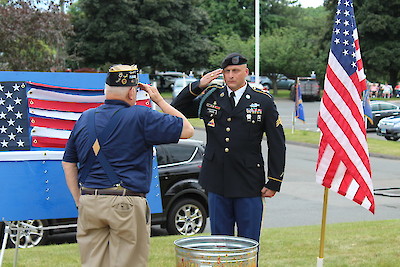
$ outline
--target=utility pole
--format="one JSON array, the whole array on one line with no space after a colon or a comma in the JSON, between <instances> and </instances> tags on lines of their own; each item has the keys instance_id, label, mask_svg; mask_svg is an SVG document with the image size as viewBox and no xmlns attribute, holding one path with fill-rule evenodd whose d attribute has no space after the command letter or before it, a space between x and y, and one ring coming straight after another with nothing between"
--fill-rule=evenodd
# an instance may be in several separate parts
<instances>
[{"instance_id":1,"label":"utility pole","mask_svg":"<svg viewBox=\"0 0 400 267\"><path fill-rule=\"evenodd\" d=\"M260 77L259 79L260 71L260 63L259 65L260 59L260 47L259 49L260 43L260 9L259 0L255 0L255 83L257 86L260 82Z\"/></svg>"}]
</instances>

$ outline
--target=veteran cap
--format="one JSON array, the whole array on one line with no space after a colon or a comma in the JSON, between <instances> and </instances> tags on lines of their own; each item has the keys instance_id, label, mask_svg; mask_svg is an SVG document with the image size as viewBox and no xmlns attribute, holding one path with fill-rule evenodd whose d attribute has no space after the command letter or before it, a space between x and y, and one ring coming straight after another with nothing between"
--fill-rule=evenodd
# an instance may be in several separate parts
<instances>
[{"instance_id":1,"label":"veteran cap","mask_svg":"<svg viewBox=\"0 0 400 267\"><path fill-rule=\"evenodd\" d=\"M137 86L138 84L138 69L136 65L123 65L119 64L121 65L115 65L111 67L110 68L107 75L106 82L109 86L125 87L126 86Z\"/></svg>"},{"instance_id":2,"label":"veteran cap","mask_svg":"<svg viewBox=\"0 0 400 267\"><path fill-rule=\"evenodd\" d=\"M229 65L240 65L245 64L247 63L247 59L242 55L238 53L231 53L223 60L221 64L221 68L223 69Z\"/></svg>"}]
</instances>

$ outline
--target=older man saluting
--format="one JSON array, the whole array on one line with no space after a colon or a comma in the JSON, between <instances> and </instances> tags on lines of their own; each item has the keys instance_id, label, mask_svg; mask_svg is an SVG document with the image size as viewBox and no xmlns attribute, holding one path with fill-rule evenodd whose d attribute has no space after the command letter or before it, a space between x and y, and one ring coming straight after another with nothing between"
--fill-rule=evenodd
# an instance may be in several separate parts
<instances>
[{"instance_id":1,"label":"older man saluting","mask_svg":"<svg viewBox=\"0 0 400 267\"><path fill-rule=\"evenodd\" d=\"M105 88L105 103L97 108L85 111L75 125L67 144L63 160L63 166L67 184L79 210L77 233L77 239L80 249L82 266L93 267L147 266L150 238L150 210L145 196L149 191L151 180L153 145L178 142L179 138L188 138L193 135L194 129L184 116L163 99L156 88L152 86L138 83L138 70L136 66L122 65L117 65L110 68L107 76ZM146 107L135 105L138 87L149 93L150 97L160 108L164 114Z\"/></svg>"}]
</instances>

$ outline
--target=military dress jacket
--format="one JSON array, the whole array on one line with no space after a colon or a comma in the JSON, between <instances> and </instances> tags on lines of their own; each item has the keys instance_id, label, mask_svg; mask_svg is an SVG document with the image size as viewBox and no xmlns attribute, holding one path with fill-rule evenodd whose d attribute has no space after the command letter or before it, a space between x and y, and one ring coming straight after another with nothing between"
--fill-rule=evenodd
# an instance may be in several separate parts
<instances>
[{"instance_id":1,"label":"military dress jacket","mask_svg":"<svg viewBox=\"0 0 400 267\"><path fill-rule=\"evenodd\" d=\"M256 197L261 195L261 190L264 186L272 190L279 191L281 186L284 172L286 147L283 128L273 97L267 92L247 86L237 105L233 109L230 103L226 86L211 85L204 90L198 87L198 81L186 86L173 102L172 105L179 110L189 118L198 116L203 119L205 125L207 137L207 143L201 171L199 178L199 182L205 190L227 197ZM261 143L264 133L266 133L268 148L268 180L266 183Z\"/></svg>"}]
</instances>

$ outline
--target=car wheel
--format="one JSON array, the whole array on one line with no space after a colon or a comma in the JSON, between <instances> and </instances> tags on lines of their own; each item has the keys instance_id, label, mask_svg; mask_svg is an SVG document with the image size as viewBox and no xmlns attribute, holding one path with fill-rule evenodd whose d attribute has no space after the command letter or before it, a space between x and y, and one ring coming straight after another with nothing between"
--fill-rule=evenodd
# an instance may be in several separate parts
<instances>
[{"instance_id":1,"label":"car wheel","mask_svg":"<svg viewBox=\"0 0 400 267\"><path fill-rule=\"evenodd\" d=\"M174 235L192 235L203 232L206 225L206 221L207 217L205 208L199 201L192 199L185 198L180 200L173 204L167 217L167 230L169 234Z\"/></svg>"},{"instance_id":2,"label":"car wheel","mask_svg":"<svg viewBox=\"0 0 400 267\"><path fill-rule=\"evenodd\" d=\"M17 240L17 230L11 228L22 228L19 239L19 248L29 248L44 244L46 243L48 236L48 230L43 230L43 227L49 226L47 220L27 220L23 221L12 221L10 227L11 229L9 238L13 247L15 247Z\"/></svg>"},{"instance_id":3,"label":"car wheel","mask_svg":"<svg viewBox=\"0 0 400 267\"><path fill-rule=\"evenodd\" d=\"M399 140L400 137L397 137L385 136L385 139L391 141L395 141Z\"/></svg>"}]
</instances>

